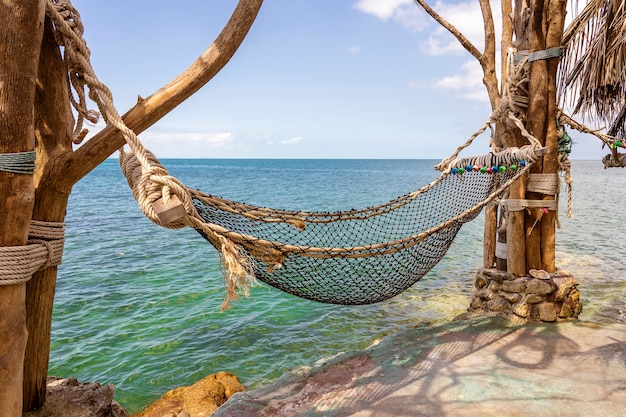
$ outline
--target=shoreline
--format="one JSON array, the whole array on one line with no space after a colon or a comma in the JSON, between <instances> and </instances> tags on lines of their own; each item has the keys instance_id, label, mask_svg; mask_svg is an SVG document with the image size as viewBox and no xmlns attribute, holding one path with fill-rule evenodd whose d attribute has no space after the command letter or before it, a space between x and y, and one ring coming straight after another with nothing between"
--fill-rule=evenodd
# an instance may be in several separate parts
<instances>
[{"instance_id":1,"label":"shoreline","mask_svg":"<svg viewBox=\"0 0 626 417\"><path fill-rule=\"evenodd\" d=\"M225 403L211 415L218 417L236 416L241 417L336 416L385 417L426 415L482 416L519 415L561 416L626 416L626 327L624 323L595 323L576 320L553 323L522 323L495 316L480 315L433 326L423 325L401 330L386 337L364 350L341 353L332 358L291 370L267 385L248 391L230 392ZM185 406L180 404L173 415L194 417L197 413L185 413ZM54 417L55 414L24 413L25 417ZM128 417L118 410L105 415L112 417Z\"/></svg>"}]
</instances>

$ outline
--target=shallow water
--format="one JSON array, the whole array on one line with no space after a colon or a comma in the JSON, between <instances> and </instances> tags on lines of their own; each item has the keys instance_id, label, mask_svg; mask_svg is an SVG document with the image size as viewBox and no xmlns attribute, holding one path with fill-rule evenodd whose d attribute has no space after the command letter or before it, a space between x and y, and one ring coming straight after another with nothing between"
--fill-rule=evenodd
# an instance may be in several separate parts
<instances>
[{"instance_id":1,"label":"shallow water","mask_svg":"<svg viewBox=\"0 0 626 417\"><path fill-rule=\"evenodd\" d=\"M421 323L441 323L464 311L469 304L474 272L482 263L482 217L463 227L445 258L417 284L396 298L375 305L346 307L326 305L300 299L266 286L253 287L250 297L233 303L229 311L219 312L225 291L216 251L193 230L170 230L158 228L142 216L115 161L107 161L74 187L69 203L64 260L60 268L53 317L50 374L117 385L116 399L133 413L174 386L187 385L213 372L228 371L237 374L248 389L267 383L289 369L346 351L361 349L397 329ZM381 203L425 185L437 176L430 160L165 160L167 169L187 185L228 198L264 206L306 210L342 210ZM626 181L626 169L603 170L599 161L574 161L574 219L565 218L565 201L561 201L561 228L557 232L557 265L579 277L584 308L580 319L599 322L626 322L626 233L621 222L626 197L618 192Z\"/></svg>"}]
</instances>

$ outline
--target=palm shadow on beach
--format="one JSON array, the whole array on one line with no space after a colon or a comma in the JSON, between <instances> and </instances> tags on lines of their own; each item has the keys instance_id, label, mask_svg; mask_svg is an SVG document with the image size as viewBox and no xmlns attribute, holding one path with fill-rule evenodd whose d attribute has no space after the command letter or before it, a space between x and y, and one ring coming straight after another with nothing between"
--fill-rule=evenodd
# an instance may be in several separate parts
<instances>
[{"instance_id":1,"label":"palm shadow on beach","mask_svg":"<svg viewBox=\"0 0 626 417\"><path fill-rule=\"evenodd\" d=\"M593 333L593 327L583 323L520 325L495 316L456 321L437 326L423 326L398 332L364 351L343 354L310 369L289 372L268 386L251 391L237 394L216 412L214 416L323 416L328 417L351 416L430 416L467 415L468 408L484 414L515 415L515 409L529 412L547 405L554 407L587 406L608 401L626 405L626 378L624 374L626 358L624 335L599 341L596 346L582 345L570 335ZM568 325L567 333L560 331ZM621 370L614 370L621 363Z\"/></svg>"}]
</instances>

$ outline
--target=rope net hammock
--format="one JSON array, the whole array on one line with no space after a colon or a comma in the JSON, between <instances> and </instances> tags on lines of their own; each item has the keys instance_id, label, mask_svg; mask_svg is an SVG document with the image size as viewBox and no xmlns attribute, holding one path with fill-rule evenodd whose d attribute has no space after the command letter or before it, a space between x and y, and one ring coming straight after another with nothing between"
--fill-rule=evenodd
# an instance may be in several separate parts
<instances>
[{"instance_id":1,"label":"rope net hammock","mask_svg":"<svg viewBox=\"0 0 626 417\"><path fill-rule=\"evenodd\" d=\"M235 202L188 188L169 175L153 154L144 149L137 137L124 123L114 107L110 90L97 79L89 62L89 52L82 37L82 28L78 13L67 0L48 0L47 13L54 23L58 42L64 49L64 57L77 98L71 99L79 115L75 133L78 143L85 137L82 120L92 120L95 114L86 108L85 89L89 88L89 96L97 105L106 122L120 129L131 151L120 150L120 165L144 214L155 223L168 228L193 227L219 251L225 271L227 292L225 307L258 280L291 294L311 300L327 303L353 305L374 303L394 297L417 282L443 257L463 224L474 219L483 207L500 196L507 187L528 169L536 159L539 142L527 132L511 111L492 115L489 121L450 157L436 167L443 173L435 181L415 191L383 204L365 209L325 213L278 210ZM497 119L505 119L517 125L530 144L522 148L509 148L478 157L458 159L458 154L477 136L494 125ZM177 221L163 223L155 210L156 202L178 200L184 211Z\"/></svg>"},{"instance_id":2,"label":"rope net hammock","mask_svg":"<svg viewBox=\"0 0 626 417\"><path fill-rule=\"evenodd\" d=\"M512 176L509 171L504 174L487 174L473 171L460 175L446 174L424 188L381 205L364 209L329 213L311 213L275 210L237 203L193 191L193 203L199 215L205 222L227 230L224 235L241 247L246 258L251 260L252 274L260 280L276 288L303 298L326 303L350 305L376 303L397 295L413 285L429 271L444 256L462 225L476 217L484 205L497 194Z\"/></svg>"}]
</instances>

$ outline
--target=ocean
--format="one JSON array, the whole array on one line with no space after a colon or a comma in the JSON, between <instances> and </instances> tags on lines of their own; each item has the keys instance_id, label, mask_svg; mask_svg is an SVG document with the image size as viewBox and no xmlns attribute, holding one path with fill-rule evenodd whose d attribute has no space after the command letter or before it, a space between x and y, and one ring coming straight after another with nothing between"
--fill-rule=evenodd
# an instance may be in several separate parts
<instances>
[{"instance_id":1,"label":"ocean","mask_svg":"<svg viewBox=\"0 0 626 417\"><path fill-rule=\"evenodd\" d=\"M171 230L157 227L142 215L115 160L107 160L74 187L68 206L65 251L59 270L53 318L49 374L117 385L116 399L131 412L136 412L172 388L191 384L209 374L224 370L236 374L248 390L264 385L291 369L345 352L363 349L392 332L420 324L440 324L467 310L476 269L482 265L482 216L462 228L444 259L413 287L389 301L363 306L336 306L307 301L263 285L252 288L249 298L238 299L227 311L219 311L225 292L217 251L193 229ZM190 187L225 198L268 207L312 211L333 211L374 206L419 188L436 178L435 160L365 160L174 159L161 161L171 174ZM557 231L557 266L578 277L584 306L580 319L595 322L626 322L626 231L624 220L626 169L603 169L601 161L573 161L574 218L566 218L566 194L563 188L559 215L561 226Z\"/></svg>"}]
</instances>

